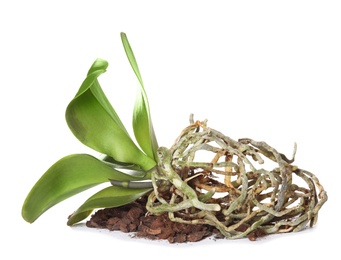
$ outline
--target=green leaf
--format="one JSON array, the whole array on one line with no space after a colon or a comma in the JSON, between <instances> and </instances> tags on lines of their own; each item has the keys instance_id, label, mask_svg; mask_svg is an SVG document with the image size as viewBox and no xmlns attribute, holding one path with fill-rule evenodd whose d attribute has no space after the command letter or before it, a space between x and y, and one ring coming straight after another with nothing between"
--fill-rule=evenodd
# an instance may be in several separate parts
<instances>
[{"instance_id":1,"label":"green leaf","mask_svg":"<svg viewBox=\"0 0 341 260\"><path fill-rule=\"evenodd\" d=\"M84 204L79 207L72 215L68 220L67 225L72 225L84 219L89 216L94 209L99 208L108 208L121 206L129 203L139 198L151 190L152 189L132 189L115 186L110 186L100 191L94 195L84 202Z\"/></svg>"},{"instance_id":2,"label":"green leaf","mask_svg":"<svg viewBox=\"0 0 341 260\"><path fill-rule=\"evenodd\" d=\"M75 97L69 104L66 110L66 120L70 129L73 133L82 143L95 150L112 157L121 162L139 164L145 171L151 168L155 165L155 161L147 156L138 148L129 135L120 119L105 95L97 79L101 74L105 72L108 66L107 62L98 58L93 64Z\"/></svg>"},{"instance_id":3,"label":"green leaf","mask_svg":"<svg viewBox=\"0 0 341 260\"><path fill-rule=\"evenodd\" d=\"M60 202L76 194L101 183L106 182L110 179L125 181L140 180L139 178L127 175L113 169L109 166L97 159L89 155L83 154L75 154L64 157L51 166L42 176L31 189L24 202L22 209L22 217L27 221L31 223L35 221L38 217L51 207Z\"/></svg>"},{"instance_id":4,"label":"green leaf","mask_svg":"<svg viewBox=\"0 0 341 260\"><path fill-rule=\"evenodd\" d=\"M149 105L147 96L137 63L133 52L125 33L121 33L121 37L124 48L129 61L132 68L134 72L138 79L140 86L135 103L134 107L133 118L133 128L136 140L144 152L151 158L157 161L157 153L158 145L152 122L151 118Z\"/></svg>"}]
</instances>

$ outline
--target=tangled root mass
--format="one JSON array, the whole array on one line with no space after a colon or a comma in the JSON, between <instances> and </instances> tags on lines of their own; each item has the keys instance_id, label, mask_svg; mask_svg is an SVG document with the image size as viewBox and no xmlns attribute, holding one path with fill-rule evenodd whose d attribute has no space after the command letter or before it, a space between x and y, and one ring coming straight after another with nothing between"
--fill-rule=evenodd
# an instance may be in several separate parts
<instances>
[{"instance_id":1,"label":"tangled root mass","mask_svg":"<svg viewBox=\"0 0 341 260\"><path fill-rule=\"evenodd\" d=\"M171 175L167 173L156 174L154 181L154 191L149 196L147 208L151 213L158 214L168 212L169 218L176 222L191 224L207 224L216 227L225 237L233 239L245 237L256 230L264 234L282 233L303 230L308 224L312 226L316 223L319 210L327 200L327 194L315 175L292 164L294 162L295 148L293 158L289 159L264 142L258 142L248 138L240 139L236 141L213 129L207 127L205 122L196 121L184 129L172 147L168 150L171 157L170 169L165 166L166 162L162 162L161 171L174 171L177 175ZM268 170L263 167L265 161L270 161L274 167ZM196 159L205 154L206 162ZM207 162L207 154L211 160ZM164 153L162 159L166 161Z\"/></svg>"}]
</instances>

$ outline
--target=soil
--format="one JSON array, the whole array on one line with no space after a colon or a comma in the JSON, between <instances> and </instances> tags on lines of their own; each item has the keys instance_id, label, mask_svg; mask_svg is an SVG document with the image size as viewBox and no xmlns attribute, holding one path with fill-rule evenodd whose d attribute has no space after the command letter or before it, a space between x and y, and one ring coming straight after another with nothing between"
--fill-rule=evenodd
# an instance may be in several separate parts
<instances>
[{"instance_id":1,"label":"soil","mask_svg":"<svg viewBox=\"0 0 341 260\"><path fill-rule=\"evenodd\" d=\"M225 238L217 229L209 225L193 225L174 222L169 219L167 214L158 215L158 216L148 214L145 206L146 200L144 197L132 203L120 207L112 208L107 208L96 211L86 223L86 227L106 229L113 231L117 230L126 233L133 233L134 237L145 238L152 240L168 240L169 243L173 243L196 242L212 236L215 239ZM257 231L249 234L248 238L253 241L264 235Z\"/></svg>"}]
</instances>

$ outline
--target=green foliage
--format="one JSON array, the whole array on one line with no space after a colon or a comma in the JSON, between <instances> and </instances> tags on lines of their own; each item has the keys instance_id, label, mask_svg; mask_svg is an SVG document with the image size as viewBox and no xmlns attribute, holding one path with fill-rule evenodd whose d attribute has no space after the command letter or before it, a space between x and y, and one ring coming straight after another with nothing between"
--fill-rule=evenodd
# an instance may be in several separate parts
<instances>
[{"instance_id":1,"label":"green foliage","mask_svg":"<svg viewBox=\"0 0 341 260\"><path fill-rule=\"evenodd\" d=\"M158 146L152 123L151 118L147 95L145 91L141 75L133 52L125 33L121 33L121 37L124 48L129 61L134 72L138 79L140 86L136 99L134 107L133 116L133 126L134 132L136 139L140 146L147 155L157 161L157 157L156 153Z\"/></svg>"},{"instance_id":2,"label":"green foliage","mask_svg":"<svg viewBox=\"0 0 341 260\"><path fill-rule=\"evenodd\" d=\"M118 116L106 97L97 79L98 76L105 72L108 65L106 61L97 59L91 67L87 76L73 100L69 104L66 110L66 120L70 129L77 138L84 144L101 153L106 154L116 159L117 161L133 163L140 165L146 170L154 166L155 162L141 151L135 144L129 135Z\"/></svg>"},{"instance_id":3,"label":"green foliage","mask_svg":"<svg viewBox=\"0 0 341 260\"><path fill-rule=\"evenodd\" d=\"M43 213L48 209L58 203L80 192L102 183L107 182L109 178L112 179L123 181L137 180L138 178L122 173L105 164L99 160L87 154L75 154L64 157L58 161L47 170L33 187L26 198L22 210L22 215L25 220L32 223Z\"/></svg>"},{"instance_id":4,"label":"green foliage","mask_svg":"<svg viewBox=\"0 0 341 260\"><path fill-rule=\"evenodd\" d=\"M156 165L156 151L158 147L151 119L147 97L136 61L126 35L121 32L121 39L129 61L140 83L140 87L135 103L133 117L133 127L136 140L140 147L138 147L128 133L121 120L105 95L98 81L98 77L105 72L108 66L108 62L97 58L89 70L86 77L75 96L67 107L65 115L68 126L77 139L87 146L105 155L104 159L100 160L89 155L83 154L77 154L66 156L58 161L48 169L34 185L25 200L22 209L22 218L31 223L47 210L58 203L74 195L99 184L110 180L123 181L135 181L149 179L151 174L147 172ZM144 194L150 191L150 189L137 189L109 186L92 196L81 205L68 221L68 225L72 225L88 217L95 208L112 207L120 206L135 200Z\"/></svg>"}]
</instances>

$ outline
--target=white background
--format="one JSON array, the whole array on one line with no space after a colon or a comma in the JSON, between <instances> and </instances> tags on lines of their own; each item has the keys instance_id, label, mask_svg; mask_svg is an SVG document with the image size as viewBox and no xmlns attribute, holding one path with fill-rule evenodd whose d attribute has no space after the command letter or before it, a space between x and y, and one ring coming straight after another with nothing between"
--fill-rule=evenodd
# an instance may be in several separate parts
<instances>
[{"instance_id":1,"label":"white background","mask_svg":"<svg viewBox=\"0 0 341 260\"><path fill-rule=\"evenodd\" d=\"M340 231L339 219L340 193L340 115L341 23L340 1L101 1L1 1L0 7L1 143L1 225L0 259L93 259L98 256L108 259L126 256L137 259L188 257L192 259L224 258L281 259L331 256L335 253ZM93 61L98 57L109 61L109 69L100 79L101 85L129 130L131 125L131 115L137 86L137 81L126 59L119 35L121 31L126 32L136 56L149 98L155 130L160 145L169 146L188 123L188 115L193 112L196 119L208 119L208 125L235 139L246 137L265 141L290 157L294 142L299 143L295 164L316 174L328 192L329 200L320 211L319 220L315 227L299 233L269 236L257 242L242 240L207 240L197 243L171 245L167 243L133 239L126 234L89 229L83 225L73 228L66 226L67 217L94 191L88 191L59 204L48 211L32 225L21 219L21 206L29 190L48 167L63 156L74 153L98 154L78 142L68 129L64 117L65 108L77 91Z\"/></svg>"}]
</instances>

